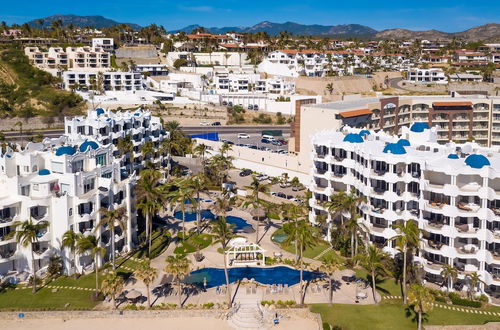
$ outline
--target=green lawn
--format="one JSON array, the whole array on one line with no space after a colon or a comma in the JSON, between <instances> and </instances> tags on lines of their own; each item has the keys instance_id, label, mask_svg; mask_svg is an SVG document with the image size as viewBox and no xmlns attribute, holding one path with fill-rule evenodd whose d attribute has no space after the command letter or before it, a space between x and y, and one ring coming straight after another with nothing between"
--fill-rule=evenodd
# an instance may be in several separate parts
<instances>
[{"instance_id":1,"label":"green lawn","mask_svg":"<svg viewBox=\"0 0 500 330\"><path fill-rule=\"evenodd\" d=\"M399 283L394 280L396 279L389 277L385 278L379 277L377 279L376 286L377 290L382 296L386 295L401 296L402 294L401 287ZM366 280L371 284L371 278L365 270L360 269L356 271L356 276L362 278Z\"/></svg>"},{"instance_id":2,"label":"green lawn","mask_svg":"<svg viewBox=\"0 0 500 330\"><path fill-rule=\"evenodd\" d=\"M323 322L327 322L331 325L339 326L344 330L360 330L364 329L377 330L393 330L416 329L416 323L412 322L413 316L407 317L405 307L399 303L395 304L383 304L377 305L354 305L334 304L332 307L327 304L314 304L310 306L311 311L317 313L321 314ZM434 308L429 314L428 318L429 322L424 324L438 325L469 324L482 324L493 321L500 322L500 317L489 316L478 314L473 314L447 310L439 308Z\"/></svg>"},{"instance_id":3,"label":"green lawn","mask_svg":"<svg viewBox=\"0 0 500 330\"><path fill-rule=\"evenodd\" d=\"M207 247L212 243L212 236L208 234L202 234L198 235L194 234L187 239L188 240L181 241L178 245L174 250L174 254L184 254L193 253L197 251L201 251Z\"/></svg>"},{"instance_id":4,"label":"green lawn","mask_svg":"<svg viewBox=\"0 0 500 330\"><path fill-rule=\"evenodd\" d=\"M26 289L17 289L19 290L8 289L0 294L0 310L59 310L92 309L98 304L90 299L92 292L90 291L69 290L63 289L53 293L52 289L44 288L40 289L37 293L33 294L31 292L31 288ZM69 303L67 308L64 306Z\"/></svg>"}]
</instances>

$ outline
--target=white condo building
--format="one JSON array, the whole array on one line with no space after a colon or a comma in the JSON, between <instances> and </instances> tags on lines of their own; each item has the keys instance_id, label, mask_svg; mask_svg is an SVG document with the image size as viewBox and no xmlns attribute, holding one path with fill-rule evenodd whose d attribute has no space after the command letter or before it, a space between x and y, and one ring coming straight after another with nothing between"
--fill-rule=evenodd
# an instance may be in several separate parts
<instances>
[{"instance_id":1,"label":"white condo building","mask_svg":"<svg viewBox=\"0 0 500 330\"><path fill-rule=\"evenodd\" d=\"M65 135L55 139L46 139L40 143L29 143L24 150L17 152L7 149L0 157L0 275L17 272L18 281L26 280L31 269L31 258L29 249L22 248L7 235L14 230L14 221L24 221L30 218L36 222L43 220L49 222L49 227L39 234L39 242L34 245L35 267L42 274L45 270L51 256L55 254L62 254L66 272L70 269L72 255L61 247L62 236L68 229L79 233L99 236L101 246L106 248L106 255L98 263L109 260L111 252L110 230L95 227L100 221L100 209L125 207L127 217L127 225L124 232L118 226L115 233L116 251L120 252L129 251L137 241L137 229L134 188L138 171L149 161L168 169L169 156L158 153L159 144L169 136L163 129L160 119L151 115L150 111L116 112L99 108L89 111L87 116L65 118ZM121 154L117 147L119 139L129 136L133 144L133 161L127 156ZM90 257L77 257L76 266L80 272L88 269L91 265ZM141 146L148 141L152 141L155 152L151 155L142 155Z\"/></svg>"},{"instance_id":2,"label":"white condo building","mask_svg":"<svg viewBox=\"0 0 500 330\"><path fill-rule=\"evenodd\" d=\"M324 131L312 137L313 151L312 192L310 220L314 222L318 215L326 216L329 229L334 221L322 205L336 192L355 189L358 194L366 197L367 202L359 208L361 222L368 228L367 239L394 255L398 252L393 239L397 234L392 225L415 218L422 232L422 244L414 260L424 268L426 281L446 285L440 273L444 264L454 266L459 272L458 283L466 283L465 276L476 271L485 283L479 286L495 300L500 296L500 197L500 162L499 149L482 147L475 143L456 144L452 142L443 145L437 143L437 129L419 121L409 127L402 127L401 135L390 135L382 131L376 132L346 127L339 131Z\"/></svg>"},{"instance_id":3,"label":"white condo building","mask_svg":"<svg viewBox=\"0 0 500 330\"><path fill-rule=\"evenodd\" d=\"M65 89L70 90L76 87L80 89L83 87L90 89L109 91L135 91L144 90L142 74L138 72L120 72L122 71L108 72L82 71L64 71L62 75L63 83Z\"/></svg>"}]
</instances>

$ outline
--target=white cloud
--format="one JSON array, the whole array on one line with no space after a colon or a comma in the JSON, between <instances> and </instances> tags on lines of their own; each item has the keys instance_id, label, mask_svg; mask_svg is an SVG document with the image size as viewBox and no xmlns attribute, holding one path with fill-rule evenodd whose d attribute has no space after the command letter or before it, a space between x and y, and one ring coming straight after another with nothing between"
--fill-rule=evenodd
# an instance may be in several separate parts
<instances>
[{"instance_id":1,"label":"white cloud","mask_svg":"<svg viewBox=\"0 0 500 330\"><path fill-rule=\"evenodd\" d=\"M214 10L214 8L210 6L206 6L204 5L202 6L179 6L178 8L182 10L188 11L203 12L210 12Z\"/></svg>"}]
</instances>

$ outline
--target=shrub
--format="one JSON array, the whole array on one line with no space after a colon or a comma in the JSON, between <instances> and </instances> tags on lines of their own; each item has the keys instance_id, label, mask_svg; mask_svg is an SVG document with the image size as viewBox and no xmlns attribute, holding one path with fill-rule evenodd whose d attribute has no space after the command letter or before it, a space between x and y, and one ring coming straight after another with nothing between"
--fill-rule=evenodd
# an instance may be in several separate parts
<instances>
[{"instance_id":1,"label":"shrub","mask_svg":"<svg viewBox=\"0 0 500 330\"><path fill-rule=\"evenodd\" d=\"M462 298L461 296L456 293L453 292L449 294L450 301L451 299L452 304L460 306L476 308L480 308L483 304L479 301L470 300Z\"/></svg>"},{"instance_id":2,"label":"shrub","mask_svg":"<svg viewBox=\"0 0 500 330\"><path fill-rule=\"evenodd\" d=\"M202 305L202 308L206 309L210 309L213 308L214 304L213 302L208 302L210 303L206 303Z\"/></svg>"}]
</instances>

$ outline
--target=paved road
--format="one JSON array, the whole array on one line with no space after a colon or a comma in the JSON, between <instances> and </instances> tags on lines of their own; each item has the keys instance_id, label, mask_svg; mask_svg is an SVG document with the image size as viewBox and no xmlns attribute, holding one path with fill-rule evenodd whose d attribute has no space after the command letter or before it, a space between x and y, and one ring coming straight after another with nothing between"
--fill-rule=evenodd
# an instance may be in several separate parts
<instances>
[{"instance_id":1,"label":"paved road","mask_svg":"<svg viewBox=\"0 0 500 330\"><path fill-rule=\"evenodd\" d=\"M260 134L262 130L282 130L284 134L289 133L290 129L290 125L284 126L272 126L269 125L265 126L192 126L180 127L186 134L197 134L213 132L217 132L220 134L238 134L236 133ZM55 138L60 136L64 133L64 129L52 129L48 130L30 131L27 133L23 131L22 137L24 138L37 135L38 133L42 133L46 137ZM7 139L17 139L21 137L19 131L13 131L9 132L4 132Z\"/></svg>"},{"instance_id":2,"label":"paved road","mask_svg":"<svg viewBox=\"0 0 500 330\"><path fill-rule=\"evenodd\" d=\"M395 89L404 90L408 90L404 88L403 88L397 84L403 80L402 76L397 78L395 78L389 79L389 87Z\"/></svg>"}]
</instances>

